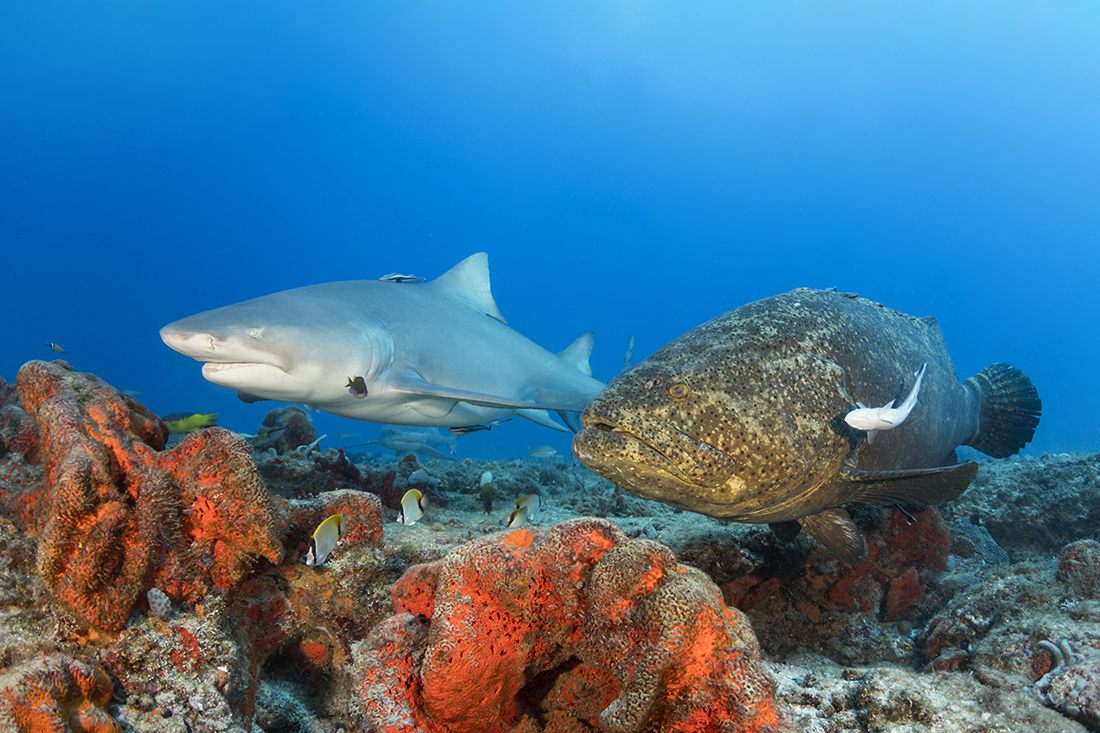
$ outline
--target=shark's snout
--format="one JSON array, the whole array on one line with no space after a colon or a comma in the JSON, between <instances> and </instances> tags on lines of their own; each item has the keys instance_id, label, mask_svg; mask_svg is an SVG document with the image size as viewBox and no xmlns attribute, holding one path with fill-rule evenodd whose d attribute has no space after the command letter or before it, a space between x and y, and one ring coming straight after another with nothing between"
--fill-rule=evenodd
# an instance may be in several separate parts
<instances>
[{"instance_id":1,"label":"shark's snout","mask_svg":"<svg viewBox=\"0 0 1100 733\"><path fill-rule=\"evenodd\" d=\"M202 361L206 360L216 352L217 346L217 341L211 334L197 331L181 329L174 324L169 324L161 329L159 333L165 344L174 350L180 353Z\"/></svg>"}]
</instances>

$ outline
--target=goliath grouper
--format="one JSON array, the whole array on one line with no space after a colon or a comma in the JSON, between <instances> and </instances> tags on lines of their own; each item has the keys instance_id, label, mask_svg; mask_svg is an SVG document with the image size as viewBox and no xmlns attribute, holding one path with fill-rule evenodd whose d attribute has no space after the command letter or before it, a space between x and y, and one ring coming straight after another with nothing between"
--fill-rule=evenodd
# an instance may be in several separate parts
<instances>
[{"instance_id":1,"label":"goliath grouper","mask_svg":"<svg viewBox=\"0 0 1100 733\"><path fill-rule=\"evenodd\" d=\"M934 504L953 499L964 491L977 471L976 462L958 463L954 449L965 444L997 459L1014 454L1032 439L1042 404L1030 379L1006 363L990 366L960 384L935 317L915 318L846 293L801 289L742 306L693 329L612 380L587 407L581 418L584 429L574 437L573 453L585 466L638 496L718 518L742 522L769 522L778 530L794 521L841 559L854 564L864 555L865 542L842 505L855 502L874 504ZM907 393L917 399L904 421L878 433L873 442L843 419L858 405L898 405ZM922 384L915 383L923 367Z\"/></svg>"}]
</instances>

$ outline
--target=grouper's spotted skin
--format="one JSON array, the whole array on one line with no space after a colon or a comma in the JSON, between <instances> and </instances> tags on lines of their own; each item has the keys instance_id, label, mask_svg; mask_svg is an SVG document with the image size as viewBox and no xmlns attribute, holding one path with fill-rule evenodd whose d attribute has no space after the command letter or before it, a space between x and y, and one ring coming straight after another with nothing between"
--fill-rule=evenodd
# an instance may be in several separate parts
<instances>
[{"instance_id":1,"label":"grouper's spotted skin","mask_svg":"<svg viewBox=\"0 0 1100 733\"><path fill-rule=\"evenodd\" d=\"M1032 438L1042 404L1029 380L1009 365L993 365L961 385L935 318L914 318L849 294L801 289L742 306L695 328L616 377L586 408L572 450L587 467L639 496L716 517L745 522L781 523L795 520L844 560L858 561L864 542L840 505L852 502L932 504L954 498L967 487L977 467L973 462L958 464L953 450L964 443L995 456L1012 455ZM919 364L926 364L919 392L920 407L872 443L843 420L856 404L888 405Z\"/></svg>"}]
</instances>

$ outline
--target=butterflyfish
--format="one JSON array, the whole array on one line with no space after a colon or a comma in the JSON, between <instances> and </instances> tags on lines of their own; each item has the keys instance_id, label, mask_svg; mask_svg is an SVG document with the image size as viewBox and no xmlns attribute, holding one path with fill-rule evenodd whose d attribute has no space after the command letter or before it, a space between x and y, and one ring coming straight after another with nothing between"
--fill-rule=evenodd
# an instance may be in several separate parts
<instances>
[{"instance_id":1,"label":"butterflyfish","mask_svg":"<svg viewBox=\"0 0 1100 733\"><path fill-rule=\"evenodd\" d=\"M507 526L508 529L516 529L524 527L527 523L529 518L528 509L524 506L519 506L511 512Z\"/></svg>"},{"instance_id":2,"label":"butterflyfish","mask_svg":"<svg viewBox=\"0 0 1100 733\"><path fill-rule=\"evenodd\" d=\"M183 434L190 433L205 427L217 426L216 413L208 414L186 412L184 413L172 413L161 418L167 427L170 434Z\"/></svg>"},{"instance_id":3,"label":"butterflyfish","mask_svg":"<svg viewBox=\"0 0 1100 733\"><path fill-rule=\"evenodd\" d=\"M52 342L50 343L46 343L45 347L59 353L67 353L66 350L57 344Z\"/></svg>"},{"instance_id":4,"label":"butterflyfish","mask_svg":"<svg viewBox=\"0 0 1100 733\"><path fill-rule=\"evenodd\" d=\"M416 489L410 489L404 495L401 501L401 509L397 519L398 522L405 525L413 525L424 515L423 497L420 491Z\"/></svg>"},{"instance_id":5,"label":"butterflyfish","mask_svg":"<svg viewBox=\"0 0 1100 733\"><path fill-rule=\"evenodd\" d=\"M307 565L313 567L322 564L327 558L345 532L345 522L342 514L334 514L322 521L313 534L305 561Z\"/></svg>"},{"instance_id":6,"label":"butterflyfish","mask_svg":"<svg viewBox=\"0 0 1100 733\"><path fill-rule=\"evenodd\" d=\"M537 493L533 493L523 496L516 500L516 509L525 508L527 512L527 519L534 519L541 507L541 502L540 497Z\"/></svg>"}]
</instances>

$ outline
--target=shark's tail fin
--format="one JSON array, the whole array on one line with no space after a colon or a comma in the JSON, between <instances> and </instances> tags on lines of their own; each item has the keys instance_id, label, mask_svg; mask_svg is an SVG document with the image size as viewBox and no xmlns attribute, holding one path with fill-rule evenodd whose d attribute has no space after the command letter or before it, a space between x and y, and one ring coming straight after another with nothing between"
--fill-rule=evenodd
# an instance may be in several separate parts
<instances>
[{"instance_id":1,"label":"shark's tail fin","mask_svg":"<svg viewBox=\"0 0 1100 733\"><path fill-rule=\"evenodd\" d=\"M963 383L978 396L978 428L975 437L966 444L994 458L1005 458L1018 452L1032 439L1040 419L1042 404L1036 389L1029 378L1018 369L1006 363L997 363L982 370Z\"/></svg>"},{"instance_id":2,"label":"shark's tail fin","mask_svg":"<svg viewBox=\"0 0 1100 733\"><path fill-rule=\"evenodd\" d=\"M588 332L577 339L564 350L559 352L558 356L562 357L564 360L587 376L592 377L593 375L589 361L594 341L594 332Z\"/></svg>"}]
</instances>

